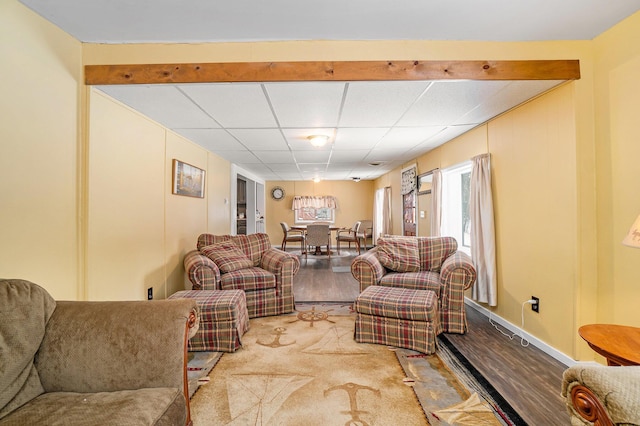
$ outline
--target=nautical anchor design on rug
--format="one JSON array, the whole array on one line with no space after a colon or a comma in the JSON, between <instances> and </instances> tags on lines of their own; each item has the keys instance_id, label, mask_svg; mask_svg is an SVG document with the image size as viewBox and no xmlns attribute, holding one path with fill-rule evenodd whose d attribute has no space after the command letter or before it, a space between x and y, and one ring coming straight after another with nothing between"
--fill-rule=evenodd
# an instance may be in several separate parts
<instances>
[{"instance_id":1,"label":"nautical anchor design on rug","mask_svg":"<svg viewBox=\"0 0 640 426\"><path fill-rule=\"evenodd\" d=\"M286 328L282 327L276 327L271 334L275 338L270 342L263 342L259 337L256 341L256 343L262 346L274 348L293 345L297 342L295 340L290 343L281 343L281 338L286 332Z\"/></svg>"},{"instance_id":2,"label":"nautical anchor design on rug","mask_svg":"<svg viewBox=\"0 0 640 426\"><path fill-rule=\"evenodd\" d=\"M344 390L349 396L350 411L341 411L342 414L347 414L351 416L351 419L346 422L344 426L369 426L369 424L360 418L360 415L370 413L367 411L359 410L357 402L357 394L359 390L368 390L374 393L377 397L381 397L381 392L377 389L372 388L368 386L359 385L351 382L349 382L342 385L332 387L324 391L324 396L326 397L328 393L338 390Z\"/></svg>"},{"instance_id":3,"label":"nautical anchor design on rug","mask_svg":"<svg viewBox=\"0 0 640 426\"><path fill-rule=\"evenodd\" d=\"M299 311L295 319L288 323L293 323L299 321L310 322L310 327L314 327L314 322L321 321L327 321L332 323L336 322L329 319L329 312L334 309L330 309L326 311L322 311L316 312L314 305L310 310L306 311Z\"/></svg>"}]
</instances>

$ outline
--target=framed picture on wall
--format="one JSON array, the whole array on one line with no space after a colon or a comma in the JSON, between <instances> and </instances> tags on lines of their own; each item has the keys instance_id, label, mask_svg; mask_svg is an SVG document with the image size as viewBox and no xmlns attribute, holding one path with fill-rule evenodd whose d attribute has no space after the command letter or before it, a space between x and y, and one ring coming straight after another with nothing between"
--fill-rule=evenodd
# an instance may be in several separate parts
<instances>
[{"instance_id":1,"label":"framed picture on wall","mask_svg":"<svg viewBox=\"0 0 640 426\"><path fill-rule=\"evenodd\" d=\"M173 159L173 168L172 191L173 194L193 197L204 198L205 180L205 172L204 170L180 161L176 159Z\"/></svg>"},{"instance_id":2,"label":"framed picture on wall","mask_svg":"<svg viewBox=\"0 0 640 426\"><path fill-rule=\"evenodd\" d=\"M432 186L433 170L419 175L418 174L417 181L417 187L418 195L429 194L431 193Z\"/></svg>"}]
</instances>

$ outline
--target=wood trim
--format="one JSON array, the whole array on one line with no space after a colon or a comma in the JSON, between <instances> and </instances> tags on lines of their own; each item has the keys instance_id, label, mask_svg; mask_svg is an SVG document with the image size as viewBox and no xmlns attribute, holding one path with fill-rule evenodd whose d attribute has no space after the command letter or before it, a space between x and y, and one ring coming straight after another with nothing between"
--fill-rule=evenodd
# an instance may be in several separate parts
<instances>
[{"instance_id":1,"label":"wood trim","mask_svg":"<svg viewBox=\"0 0 640 426\"><path fill-rule=\"evenodd\" d=\"M85 65L85 85L97 85L237 82L319 81L399 81L422 80L572 80L580 78L579 60L573 60L460 61L340 61L318 62L268 62L212 63L153 64L109 65Z\"/></svg>"},{"instance_id":2,"label":"wood trim","mask_svg":"<svg viewBox=\"0 0 640 426\"><path fill-rule=\"evenodd\" d=\"M606 409L602 404L597 396L588 388L582 385L576 385L571 389L570 398L574 411L585 420L591 423L595 426L614 426L613 422L609 417Z\"/></svg>"}]
</instances>

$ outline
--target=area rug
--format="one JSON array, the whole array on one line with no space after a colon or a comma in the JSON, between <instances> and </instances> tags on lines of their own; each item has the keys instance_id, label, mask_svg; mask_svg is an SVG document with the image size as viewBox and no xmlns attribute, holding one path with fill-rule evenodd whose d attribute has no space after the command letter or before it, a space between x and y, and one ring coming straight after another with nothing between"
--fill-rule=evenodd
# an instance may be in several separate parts
<instances>
[{"instance_id":1,"label":"area rug","mask_svg":"<svg viewBox=\"0 0 640 426\"><path fill-rule=\"evenodd\" d=\"M318 305L310 308L301 305L295 315L252 319L249 330L243 338L244 347L236 352L223 355L191 400L191 413L195 425L390 425L509 425L484 397L466 387L437 355L426 356L417 352L377 345L356 343L353 338L354 318L347 306Z\"/></svg>"}]
</instances>

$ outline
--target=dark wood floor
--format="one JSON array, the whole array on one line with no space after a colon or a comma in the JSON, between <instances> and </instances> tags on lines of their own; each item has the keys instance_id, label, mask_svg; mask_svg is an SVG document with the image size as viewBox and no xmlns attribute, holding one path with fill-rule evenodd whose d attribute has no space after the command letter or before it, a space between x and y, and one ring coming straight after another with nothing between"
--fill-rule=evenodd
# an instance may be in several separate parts
<instances>
[{"instance_id":1,"label":"dark wood floor","mask_svg":"<svg viewBox=\"0 0 640 426\"><path fill-rule=\"evenodd\" d=\"M565 365L551 357L532 345L523 348L518 337L511 340L495 329L486 316L467 305L469 332L464 335L447 334L449 340L509 403L528 425L537 426L569 425L570 421L563 400L560 396L562 372L566 369ZM358 294L358 282L347 272L334 272L334 266L339 271L346 271L356 253L353 248L349 250L341 250L342 257L333 252L330 260L325 256L301 256L301 268L294 280L294 295L297 302L309 301L318 302L329 301L352 302ZM300 254L299 248L288 247L287 251Z\"/></svg>"}]
</instances>

